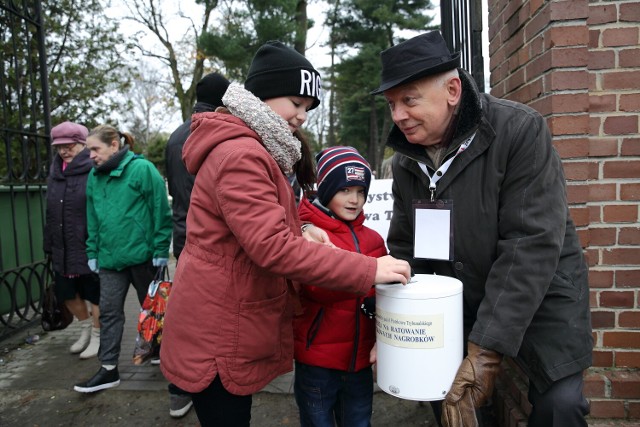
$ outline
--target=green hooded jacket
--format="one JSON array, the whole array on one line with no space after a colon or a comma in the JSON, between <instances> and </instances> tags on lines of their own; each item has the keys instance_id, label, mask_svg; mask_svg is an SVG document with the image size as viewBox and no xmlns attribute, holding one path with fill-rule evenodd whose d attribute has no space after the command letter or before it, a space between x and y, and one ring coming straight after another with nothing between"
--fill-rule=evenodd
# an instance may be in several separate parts
<instances>
[{"instance_id":1,"label":"green hooded jacket","mask_svg":"<svg viewBox=\"0 0 640 427\"><path fill-rule=\"evenodd\" d=\"M172 229L171 212L164 180L153 164L139 155L128 151L117 167L108 173L99 173L94 169L89 175L87 186L87 225L88 229L87 250L88 259L97 259L99 268L120 271L128 267L144 263L154 258L168 258Z\"/></svg>"}]
</instances>

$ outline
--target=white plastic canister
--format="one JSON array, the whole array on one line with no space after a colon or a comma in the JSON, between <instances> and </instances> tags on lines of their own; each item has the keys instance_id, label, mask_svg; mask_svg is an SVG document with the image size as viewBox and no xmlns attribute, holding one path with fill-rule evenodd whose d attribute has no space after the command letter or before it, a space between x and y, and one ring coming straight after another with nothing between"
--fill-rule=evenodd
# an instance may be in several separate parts
<instances>
[{"instance_id":1,"label":"white plastic canister","mask_svg":"<svg viewBox=\"0 0 640 427\"><path fill-rule=\"evenodd\" d=\"M420 274L414 276L409 284L376 285L377 375L377 383L382 390L394 396L409 400L430 401L443 399L449 390L462 360L463 346L462 282L454 278L443 276Z\"/></svg>"}]
</instances>

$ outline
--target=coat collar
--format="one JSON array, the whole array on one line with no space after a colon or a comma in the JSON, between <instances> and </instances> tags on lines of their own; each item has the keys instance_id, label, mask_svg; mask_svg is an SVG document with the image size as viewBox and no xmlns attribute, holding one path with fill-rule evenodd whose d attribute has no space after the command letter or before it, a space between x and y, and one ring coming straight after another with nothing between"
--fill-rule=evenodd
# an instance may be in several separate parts
<instances>
[{"instance_id":1,"label":"coat collar","mask_svg":"<svg viewBox=\"0 0 640 427\"><path fill-rule=\"evenodd\" d=\"M90 159L89 154L89 150L85 148L77 154L71 162L67 166L63 172L62 167L63 159L57 154L54 156L51 168L51 176L55 179L62 180L69 176L80 175L90 172L93 167L93 163Z\"/></svg>"},{"instance_id":2,"label":"coat collar","mask_svg":"<svg viewBox=\"0 0 640 427\"><path fill-rule=\"evenodd\" d=\"M99 175L106 175L114 177L119 177L123 174L126 167L131 161L142 156L134 153L128 149L128 146L125 147L113 156L118 156L119 160L116 166L103 171L98 171L98 168L94 169L94 174ZM117 158L112 160L118 160Z\"/></svg>"},{"instance_id":3,"label":"coat collar","mask_svg":"<svg viewBox=\"0 0 640 427\"><path fill-rule=\"evenodd\" d=\"M317 198L311 199L303 198L300 203L299 210L300 217L306 221L310 221L319 227L334 233L347 231L351 228L358 228L363 225L365 218L363 211L352 221L348 222L348 223L334 216L330 210L322 205Z\"/></svg>"}]
</instances>

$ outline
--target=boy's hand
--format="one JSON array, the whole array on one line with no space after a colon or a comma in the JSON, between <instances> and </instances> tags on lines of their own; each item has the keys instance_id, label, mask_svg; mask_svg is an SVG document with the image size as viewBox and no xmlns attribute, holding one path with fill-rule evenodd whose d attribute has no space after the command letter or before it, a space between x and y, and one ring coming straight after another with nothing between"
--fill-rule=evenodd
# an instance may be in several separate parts
<instances>
[{"instance_id":1,"label":"boy's hand","mask_svg":"<svg viewBox=\"0 0 640 427\"><path fill-rule=\"evenodd\" d=\"M374 280L376 284L384 284L401 283L406 286L411 277L411 268L408 262L403 260L397 259L389 255L387 255L376 259L377 263L376 275Z\"/></svg>"},{"instance_id":2,"label":"boy's hand","mask_svg":"<svg viewBox=\"0 0 640 427\"><path fill-rule=\"evenodd\" d=\"M370 352L369 362L374 365L377 361L377 344L376 342Z\"/></svg>"},{"instance_id":3,"label":"boy's hand","mask_svg":"<svg viewBox=\"0 0 640 427\"><path fill-rule=\"evenodd\" d=\"M336 248L336 246L331 242L329 237L325 230L315 226L309 224L305 229L302 235L306 240L311 242L320 243L330 247Z\"/></svg>"}]
</instances>

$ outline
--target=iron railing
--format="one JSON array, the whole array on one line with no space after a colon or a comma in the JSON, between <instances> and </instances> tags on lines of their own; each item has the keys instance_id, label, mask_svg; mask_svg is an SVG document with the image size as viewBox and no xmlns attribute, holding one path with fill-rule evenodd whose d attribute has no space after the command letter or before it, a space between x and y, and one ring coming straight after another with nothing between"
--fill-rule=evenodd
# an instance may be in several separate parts
<instances>
[{"instance_id":1,"label":"iron railing","mask_svg":"<svg viewBox=\"0 0 640 427\"><path fill-rule=\"evenodd\" d=\"M51 278L51 272L47 264L42 247L45 212L45 185L51 158L49 141L50 121L43 18L40 0L3 0L0 4L0 207L0 339L39 319L44 286Z\"/></svg>"},{"instance_id":2,"label":"iron railing","mask_svg":"<svg viewBox=\"0 0 640 427\"><path fill-rule=\"evenodd\" d=\"M482 34L483 28L482 17L481 0L444 0L440 2L441 14L441 31L449 49L453 52L461 52L461 67L470 72L482 93L485 89L484 66L482 47Z\"/></svg>"}]
</instances>

